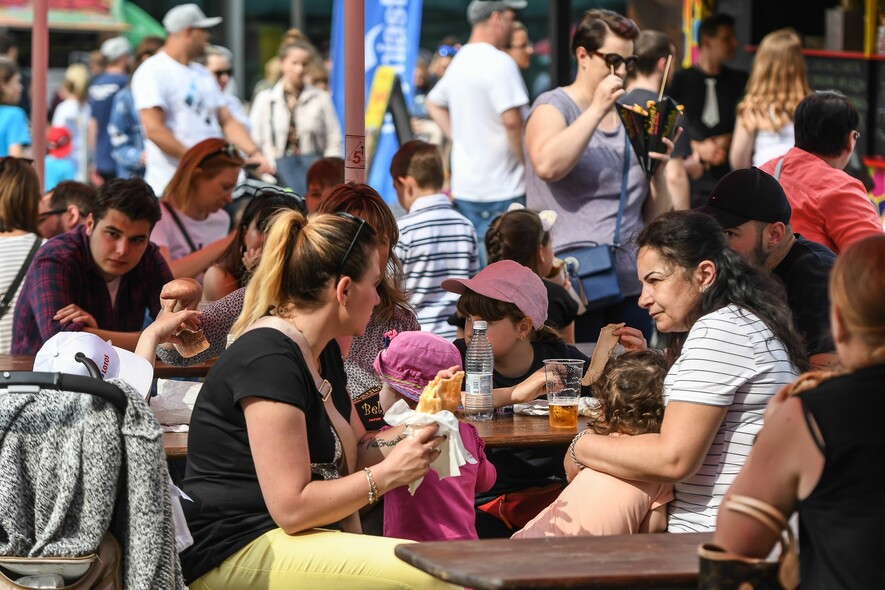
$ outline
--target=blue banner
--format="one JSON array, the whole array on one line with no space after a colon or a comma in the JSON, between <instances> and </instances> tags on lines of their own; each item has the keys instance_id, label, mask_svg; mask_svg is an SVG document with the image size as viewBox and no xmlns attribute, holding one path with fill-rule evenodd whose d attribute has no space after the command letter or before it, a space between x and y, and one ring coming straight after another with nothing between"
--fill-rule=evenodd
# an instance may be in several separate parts
<instances>
[{"instance_id":1,"label":"blue banner","mask_svg":"<svg viewBox=\"0 0 885 590\"><path fill-rule=\"evenodd\" d=\"M423 0L365 0L365 82L364 97L368 94L376 68L381 65L393 67L399 76L407 105L411 104L413 97L413 75L419 47ZM371 167L367 174L367 183L377 190L389 203L396 203L396 196L389 173L390 161L398 148L398 144L391 116L386 114ZM342 130L344 129L344 0L334 0L331 48L332 69L330 87Z\"/></svg>"}]
</instances>

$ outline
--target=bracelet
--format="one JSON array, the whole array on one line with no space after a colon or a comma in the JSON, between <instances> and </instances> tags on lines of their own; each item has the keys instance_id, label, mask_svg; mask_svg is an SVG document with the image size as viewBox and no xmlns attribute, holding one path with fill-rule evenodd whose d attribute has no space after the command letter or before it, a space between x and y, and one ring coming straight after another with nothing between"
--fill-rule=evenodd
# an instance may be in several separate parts
<instances>
[{"instance_id":1,"label":"bracelet","mask_svg":"<svg viewBox=\"0 0 885 590\"><path fill-rule=\"evenodd\" d=\"M370 467L363 468L367 478L369 488L368 493L368 499L369 505L375 504L379 499L377 486L376 486Z\"/></svg>"},{"instance_id":2,"label":"bracelet","mask_svg":"<svg viewBox=\"0 0 885 590\"><path fill-rule=\"evenodd\" d=\"M576 456L575 449L576 444L579 439L590 432L590 430L585 430L575 436L571 442L569 446L569 455L572 460L576 466L581 470L587 467L579 461Z\"/></svg>"}]
</instances>

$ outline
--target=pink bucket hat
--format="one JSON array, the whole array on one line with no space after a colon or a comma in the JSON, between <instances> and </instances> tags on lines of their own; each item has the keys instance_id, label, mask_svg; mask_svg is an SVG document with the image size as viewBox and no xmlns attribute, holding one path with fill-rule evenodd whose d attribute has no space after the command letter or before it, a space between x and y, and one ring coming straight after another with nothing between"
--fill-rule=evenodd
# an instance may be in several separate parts
<instances>
[{"instance_id":1,"label":"pink bucket hat","mask_svg":"<svg viewBox=\"0 0 885 590\"><path fill-rule=\"evenodd\" d=\"M434 379L439 371L454 366L460 366L462 361L459 351L451 342L433 333L416 331L409 331L392 335L389 345L376 356L373 367L380 378L398 392L412 400L417 402L425 386Z\"/></svg>"},{"instance_id":2,"label":"pink bucket hat","mask_svg":"<svg viewBox=\"0 0 885 590\"><path fill-rule=\"evenodd\" d=\"M547 290L539 276L530 269L512 260L501 260L485 267L471 279L452 278L443 280L441 284L443 289L462 295L468 290L495 300L513 303L527 317L531 320L534 328L539 329L547 319L548 299Z\"/></svg>"}]
</instances>

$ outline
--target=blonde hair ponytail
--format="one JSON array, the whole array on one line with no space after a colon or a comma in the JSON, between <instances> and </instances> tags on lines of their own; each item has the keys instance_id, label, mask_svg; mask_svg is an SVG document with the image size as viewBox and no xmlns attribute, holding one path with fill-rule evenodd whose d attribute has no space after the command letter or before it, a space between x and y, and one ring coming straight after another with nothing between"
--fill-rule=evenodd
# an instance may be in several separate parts
<instances>
[{"instance_id":1,"label":"blonde hair ponytail","mask_svg":"<svg viewBox=\"0 0 885 590\"><path fill-rule=\"evenodd\" d=\"M314 214L309 221L299 212L286 209L271 218L260 262L245 292L243 310L231 330L231 336L236 339L255 321L270 312L285 316L291 306L306 311L314 310L324 305L330 283L345 275L358 282L364 276L375 247L375 230L368 224L351 216L340 214Z\"/></svg>"}]
</instances>

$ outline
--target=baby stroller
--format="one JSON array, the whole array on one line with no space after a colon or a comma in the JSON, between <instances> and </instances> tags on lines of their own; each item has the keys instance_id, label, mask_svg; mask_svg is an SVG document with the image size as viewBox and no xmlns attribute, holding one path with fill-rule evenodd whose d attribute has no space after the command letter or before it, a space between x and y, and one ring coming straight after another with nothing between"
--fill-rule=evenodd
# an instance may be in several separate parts
<instances>
[{"instance_id":1,"label":"baby stroller","mask_svg":"<svg viewBox=\"0 0 885 590\"><path fill-rule=\"evenodd\" d=\"M167 483L168 475L162 444L162 432L140 394L122 380L102 381L99 369L91 359L78 352L76 359L89 367L90 377L62 373L0 372L0 568L0 589L61 588L105 590L123 588L184 588L177 552Z\"/></svg>"}]
</instances>

